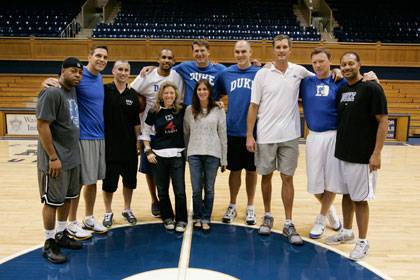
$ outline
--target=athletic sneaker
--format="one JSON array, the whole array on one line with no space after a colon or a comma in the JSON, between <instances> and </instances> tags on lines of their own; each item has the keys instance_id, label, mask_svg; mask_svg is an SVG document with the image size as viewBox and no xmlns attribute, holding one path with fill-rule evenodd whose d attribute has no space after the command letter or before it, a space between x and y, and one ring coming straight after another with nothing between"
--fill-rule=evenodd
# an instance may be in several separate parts
<instances>
[{"instance_id":1,"label":"athletic sneaker","mask_svg":"<svg viewBox=\"0 0 420 280\"><path fill-rule=\"evenodd\" d=\"M91 218L85 218L83 221L84 228L90 230L95 231L93 232L101 234L107 232L107 228L100 224L96 222L95 218L93 217Z\"/></svg>"},{"instance_id":2,"label":"athletic sneaker","mask_svg":"<svg viewBox=\"0 0 420 280\"><path fill-rule=\"evenodd\" d=\"M210 226L209 223L202 223L202 230L205 231L209 231L210 230Z\"/></svg>"},{"instance_id":3,"label":"athletic sneaker","mask_svg":"<svg viewBox=\"0 0 420 280\"><path fill-rule=\"evenodd\" d=\"M313 239L318 239L321 237L325 230L326 220L325 216L318 214L316 218L315 222L309 234L309 237Z\"/></svg>"},{"instance_id":4,"label":"athletic sneaker","mask_svg":"<svg viewBox=\"0 0 420 280\"><path fill-rule=\"evenodd\" d=\"M237 212L235 208L230 206L229 206L226 211L222 220L225 223L229 223L233 222L234 218L237 216Z\"/></svg>"},{"instance_id":5,"label":"athletic sneaker","mask_svg":"<svg viewBox=\"0 0 420 280\"><path fill-rule=\"evenodd\" d=\"M359 260L363 258L367 255L369 247L369 245L367 242L363 242L359 240L356 244L353 250L352 250L350 254L350 258L353 260Z\"/></svg>"},{"instance_id":6,"label":"athletic sneaker","mask_svg":"<svg viewBox=\"0 0 420 280\"><path fill-rule=\"evenodd\" d=\"M332 204L328 212L327 213L328 223L331 228L336 231L340 230L342 226L342 224L340 220L338 215L337 215L335 207Z\"/></svg>"},{"instance_id":7,"label":"athletic sneaker","mask_svg":"<svg viewBox=\"0 0 420 280\"><path fill-rule=\"evenodd\" d=\"M353 232L349 235L344 234L344 232L342 228L338 233L327 238L326 237L325 243L329 245L347 244L354 243L355 239Z\"/></svg>"},{"instance_id":8,"label":"athletic sneaker","mask_svg":"<svg viewBox=\"0 0 420 280\"><path fill-rule=\"evenodd\" d=\"M50 238L45 241L43 249L43 255L49 262L57 264L66 262L67 258L62 254L61 255L60 249L54 238Z\"/></svg>"},{"instance_id":9,"label":"athletic sneaker","mask_svg":"<svg viewBox=\"0 0 420 280\"><path fill-rule=\"evenodd\" d=\"M285 225L287 224L285 224L283 228L283 234L287 237L290 244L295 245L303 245L303 240L299 234L297 232L294 225L292 224Z\"/></svg>"},{"instance_id":10,"label":"athletic sneaker","mask_svg":"<svg viewBox=\"0 0 420 280\"><path fill-rule=\"evenodd\" d=\"M75 221L68 224L66 229L72 238L78 240L85 240L91 238L92 236L91 232L88 231L83 229L79 222Z\"/></svg>"},{"instance_id":11,"label":"athletic sneaker","mask_svg":"<svg viewBox=\"0 0 420 280\"><path fill-rule=\"evenodd\" d=\"M251 225L255 225L256 223L256 217L255 210L252 208L247 208L246 213L246 224Z\"/></svg>"},{"instance_id":12,"label":"athletic sneaker","mask_svg":"<svg viewBox=\"0 0 420 280\"><path fill-rule=\"evenodd\" d=\"M83 248L81 242L77 241L74 240L69 237L69 233L65 230L62 232L60 232L56 233L55 237L56 243L59 247L64 248L76 250Z\"/></svg>"},{"instance_id":13,"label":"athletic sneaker","mask_svg":"<svg viewBox=\"0 0 420 280\"><path fill-rule=\"evenodd\" d=\"M105 227L110 228L112 226L113 222L113 213L105 213L104 215L103 222L102 222Z\"/></svg>"},{"instance_id":14,"label":"athletic sneaker","mask_svg":"<svg viewBox=\"0 0 420 280\"><path fill-rule=\"evenodd\" d=\"M202 226L201 220L199 219L198 219L194 221L193 224L193 228L198 229L200 229Z\"/></svg>"},{"instance_id":15,"label":"athletic sneaker","mask_svg":"<svg viewBox=\"0 0 420 280\"><path fill-rule=\"evenodd\" d=\"M263 223L260 227L258 233L262 235L269 235L271 234L271 230L273 226L274 219L272 216L268 216L266 214L263 218Z\"/></svg>"},{"instance_id":16,"label":"athletic sneaker","mask_svg":"<svg viewBox=\"0 0 420 280\"><path fill-rule=\"evenodd\" d=\"M156 217L160 217L160 212L159 203L157 202L153 202L151 205L151 210L152 216Z\"/></svg>"},{"instance_id":17,"label":"athletic sneaker","mask_svg":"<svg viewBox=\"0 0 420 280\"><path fill-rule=\"evenodd\" d=\"M175 231L178 232L182 233L185 232L186 228L186 224L187 226L186 222L177 222L176 224Z\"/></svg>"},{"instance_id":18,"label":"athletic sneaker","mask_svg":"<svg viewBox=\"0 0 420 280\"><path fill-rule=\"evenodd\" d=\"M175 228L175 224L173 220L171 219L166 219L163 223L164 226L166 230L174 230Z\"/></svg>"},{"instance_id":19,"label":"athletic sneaker","mask_svg":"<svg viewBox=\"0 0 420 280\"><path fill-rule=\"evenodd\" d=\"M137 223L137 219L134 215L131 209L127 210L126 210L122 212L122 216L127 220L127 222L133 225L135 225Z\"/></svg>"}]
</instances>

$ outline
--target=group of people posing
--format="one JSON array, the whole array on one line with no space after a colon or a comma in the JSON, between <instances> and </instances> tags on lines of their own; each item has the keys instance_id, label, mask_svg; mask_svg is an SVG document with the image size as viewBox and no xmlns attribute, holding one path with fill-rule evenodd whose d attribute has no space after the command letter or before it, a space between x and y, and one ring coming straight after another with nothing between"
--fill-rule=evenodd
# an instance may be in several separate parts
<instances>
[{"instance_id":1,"label":"group of people posing","mask_svg":"<svg viewBox=\"0 0 420 280\"><path fill-rule=\"evenodd\" d=\"M152 200L151 211L154 216L160 216L166 230L185 231L187 223L187 208L185 186L185 161L189 164L193 201L193 225L195 229L210 230L214 196L214 186L218 170L229 170L230 202L222 220L226 223L232 223L237 215L236 202L244 168L247 199L245 222L249 225L256 224L254 201L258 174L262 175L261 187L265 213L258 234L270 235L274 221L271 209L272 174L278 169L282 182L282 198L285 214L283 232L293 246L304 244L292 221L294 193L293 176L297 167L301 130L298 99L301 98L306 122L309 129L306 147L308 191L320 201L321 206L309 236L315 239L322 237L327 224L338 233L325 239L327 245L356 242L352 229L353 217L355 212L360 236L349 257L356 260L364 257L368 251L367 235L369 212L368 201L374 197L376 175L381 163L380 156L388 127L386 98L375 74L370 72L364 75L360 73L361 62L357 52L345 52L340 59L340 69L330 69L330 53L326 49L316 48L310 53L314 74L302 66L288 62L293 44L287 35L278 35L273 40L273 61L261 68L251 63L252 48L249 42L242 40L236 42L234 48L235 64L229 67L209 62L210 48L207 41L197 40L192 43L193 61L183 62L175 66L175 56L170 48L160 50L157 67L147 67L129 84L130 62L117 60L112 68L113 82L104 86L101 74L109 59L107 46L96 46L91 49L86 67L76 58L70 57L63 62L59 79L47 79L39 96L37 114L39 136L38 157L38 174L41 199L44 204L43 217L46 240L42 254L52 263L63 263L67 259L60 251L60 247L75 249L83 248L79 240L90 238L93 232L104 234L113 223L112 199L121 175L123 184L124 209L121 215L133 225L138 221L131 208L132 193L137 184L138 154L140 154L140 172L145 174ZM105 212L102 223L97 222L93 216L97 180L103 180L102 186ZM82 184L86 203L85 218L80 224L76 219L78 200ZM342 224L333 205L335 194L343 194L343 222ZM172 182L175 200L175 208L170 204L169 183ZM220 100L222 96L227 96L227 109Z\"/></svg>"}]
</instances>

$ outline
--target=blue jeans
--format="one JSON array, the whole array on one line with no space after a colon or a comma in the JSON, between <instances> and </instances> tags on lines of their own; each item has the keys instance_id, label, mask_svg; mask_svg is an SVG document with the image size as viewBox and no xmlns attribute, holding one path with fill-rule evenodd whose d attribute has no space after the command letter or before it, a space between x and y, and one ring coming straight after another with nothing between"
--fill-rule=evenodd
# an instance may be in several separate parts
<instances>
[{"instance_id":1,"label":"blue jeans","mask_svg":"<svg viewBox=\"0 0 420 280\"><path fill-rule=\"evenodd\" d=\"M202 155L194 155L188 157L190 172L191 181L193 192L193 205L194 217L200 220L205 223L209 223L212 212L213 207L214 195L214 186L218 168L220 165L220 159L212 156ZM203 187L204 189L204 201L202 197Z\"/></svg>"}]
</instances>

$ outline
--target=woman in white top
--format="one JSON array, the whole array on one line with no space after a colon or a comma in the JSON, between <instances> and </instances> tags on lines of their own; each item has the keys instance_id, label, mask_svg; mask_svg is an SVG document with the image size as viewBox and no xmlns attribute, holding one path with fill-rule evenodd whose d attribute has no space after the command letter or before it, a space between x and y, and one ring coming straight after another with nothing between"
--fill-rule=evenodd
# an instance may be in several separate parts
<instances>
[{"instance_id":1,"label":"woman in white top","mask_svg":"<svg viewBox=\"0 0 420 280\"><path fill-rule=\"evenodd\" d=\"M209 231L214 198L214 186L218 168L221 166L221 171L224 172L227 162L227 147L226 118L224 110L218 107L215 103L212 97L212 88L208 80L202 79L196 85L192 98L192 105L186 108L184 120L184 134L193 192L194 227ZM202 195L204 187L204 201Z\"/></svg>"}]
</instances>

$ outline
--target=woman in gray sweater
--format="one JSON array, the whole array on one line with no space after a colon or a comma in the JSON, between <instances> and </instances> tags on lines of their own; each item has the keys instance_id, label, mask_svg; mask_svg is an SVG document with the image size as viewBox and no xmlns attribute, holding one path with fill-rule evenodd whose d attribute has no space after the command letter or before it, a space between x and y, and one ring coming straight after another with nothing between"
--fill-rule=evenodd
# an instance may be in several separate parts
<instances>
[{"instance_id":1,"label":"woman in gray sweater","mask_svg":"<svg viewBox=\"0 0 420 280\"><path fill-rule=\"evenodd\" d=\"M212 97L212 88L208 81L203 79L197 82L192 98L192 105L186 109L184 120L184 130L185 144L187 148L187 156L189 164L191 181L193 192L193 196L194 228L201 228L206 231L210 230L210 220L213 207L214 195L214 186L218 168L221 166L221 172L224 172L227 164L227 147L226 118L224 110L216 105ZM202 195L204 187L204 200Z\"/></svg>"}]
</instances>

